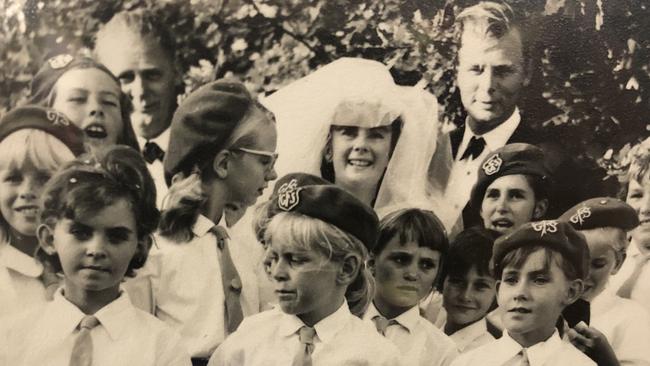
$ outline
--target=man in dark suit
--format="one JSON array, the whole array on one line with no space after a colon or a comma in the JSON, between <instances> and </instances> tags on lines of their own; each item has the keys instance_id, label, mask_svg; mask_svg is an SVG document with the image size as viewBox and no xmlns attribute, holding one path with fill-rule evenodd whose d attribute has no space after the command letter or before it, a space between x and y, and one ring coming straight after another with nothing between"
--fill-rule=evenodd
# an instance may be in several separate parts
<instances>
[{"instance_id":1,"label":"man in dark suit","mask_svg":"<svg viewBox=\"0 0 650 366\"><path fill-rule=\"evenodd\" d=\"M442 135L429 169L430 193L440 195L444 206L439 215L452 234L465 227L482 223L478 215L480 207L474 208L467 207L472 187L476 181L477 173L482 161L493 151L508 143L523 142L538 145L544 150L547 162L556 180L567 181L567 173L577 166L558 143L530 130L528 116L523 119L517 106L523 91L530 82L531 68L530 49L531 39L522 22L523 18L516 14L511 7L504 3L485 1L461 11L456 20L460 35L457 62L457 84L467 116L464 123L447 135ZM551 203L551 216L571 206L571 202L557 202Z\"/></svg>"}]
</instances>

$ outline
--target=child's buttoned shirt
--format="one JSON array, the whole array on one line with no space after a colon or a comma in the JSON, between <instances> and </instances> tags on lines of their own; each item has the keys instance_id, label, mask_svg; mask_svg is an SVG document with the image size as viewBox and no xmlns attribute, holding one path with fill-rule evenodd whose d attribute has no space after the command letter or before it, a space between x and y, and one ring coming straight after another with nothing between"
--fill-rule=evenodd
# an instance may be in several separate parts
<instances>
[{"instance_id":1,"label":"child's buttoned shirt","mask_svg":"<svg viewBox=\"0 0 650 366\"><path fill-rule=\"evenodd\" d=\"M548 339L525 349L528 360L530 366L557 366L561 365L578 366L595 366L596 364L589 358L573 346L561 340L557 331ZM504 331L503 336L495 341L486 344L480 347L460 355L452 364L452 366L471 366L475 365L488 366L501 366L510 362L522 351L523 347L509 336L508 332Z\"/></svg>"},{"instance_id":2,"label":"child's buttoned shirt","mask_svg":"<svg viewBox=\"0 0 650 366\"><path fill-rule=\"evenodd\" d=\"M126 365L151 366L190 366L189 356L181 344L179 335L153 316L133 307L127 294L123 292L118 298L94 314L100 323L90 331L93 345L93 366ZM65 298L60 288L52 301L41 306L15 315L0 324L0 360L3 365L13 365L30 366L34 365L65 366L69 364L72 350L77 333L76 329L85 314Z\"/></svg>"},{"instance_id":3,"label":"child's buttoned shirt","mask_svg":"<svg viewBox=\"0 0 650 366\"><path fill-rule=\"evenodd\" d=\"M222 343L210 360L209 366L243 366L280 366L291 365L297 354L302 351L298 331L304 324L297 316L284 313L278 308L270 310L244 319L238 330ZM401 362L398 349L389 341L377 333L373 326L351 314L345 301L338 310L313 326L316 331L312 356L313 365L341 366L348 365L389 366L407 364Z\"/></svg>"},{"instance_id":4,"label":"child's buttoned shirt","mask_svg":"<svg viewBox=\"0 0 650 366\"><path fill-rule=\"evenodd\" d=\"M217 246L216 238L209 231L215 224L205 216L199 215L193 229L195 238L185 243L178 243L159 236L155 237L158 248L152 250L145 266L138 274L136 282L148 278L151 282L155 306L155 315L180 333L183 342L191 357L208 358L227 335L224 316L224 296L220 263L220 251ZM242 284L240 300L244 317L259 312L258 292L253 266L248 260L246 253L231 239L228 245ZM222 225L225 229L225 220L221 219Z\"/></svg>"},{"instance_id":5,"label":"child's buttoned shirt","mask_svg":"<svg viewBox=\"0 0 650 366\"><path fill-rule=\"evenodd\" d=\"M20 251L7 243L3 241L0 245L0 317L17 311L21 311L29 307L46 302L46 295L45 288L39 277L43 272L43 265L34 258Z\"/></svg>"},{"instance_id":6,"label":"child's buttoned shirt","mask_svg":"<svg viewBox=\"0 0 650 366\"><path fill-rule=\"evenodd\" d=\"M612 347L621 365L650 366L650 317L645 309L634 301L617 297L609 286L591 302L591 326L595 328L604 334Z\"/></svg>"},{"instance_id":7,"label":"child's buttoned shirt","mask_svg":"<svg viewBox=\"0 0 650 366\"><path fill-rule=\"evenodd\" d=\"M446 335L427 320L420 315L419 306L415 306L393 319L398 324L392 324L388 326L385 333L385 337L393 342L400 350L403 362L407 365L449 365L458 354L454 342ZM363 319L371 325L374 324L372 319L376 316L381 316L374 304L370 304L369 308L364 315Z\"/></svg>"}]
</instances>

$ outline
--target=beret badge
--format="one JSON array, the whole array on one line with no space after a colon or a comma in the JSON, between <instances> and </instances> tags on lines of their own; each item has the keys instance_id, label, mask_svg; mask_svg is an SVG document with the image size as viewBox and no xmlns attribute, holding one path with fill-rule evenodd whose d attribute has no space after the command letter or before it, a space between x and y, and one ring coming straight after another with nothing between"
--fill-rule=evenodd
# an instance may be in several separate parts
<instances>
[{"instance_id":1,"label":"beret badge","mask_svg":"<svg viewBox=\"0 0 650 366\"><path fill-rule=\"evenodd\" d=\"M61 54L48 59L48 63L52 69L60 69L65 67L72 62L74 58L72 55L68 54Z\"/></svg>"},{"instance_id":2,"label":"beret badge","mask_svg":"<svg viewBox=\"0 0 650 366\"><path fill-rule=\"evenodd\" d=\"M46 115L48 120L52 122L52 124L57 125L69 126L70 125L70 121L63 115L55 111L51 110L47 110Z\"/></svg>"},{"instance_id":3,"label":"beret badge","mask_svg":"<svg viewBox=\"0 0 650 366\"><path fill-rule=\"evenodd\" d=\"M591 215L591 211L590 207L586 206L579 208L576 213L570 217L570 221L574 224L577 224L581 225L583 224L585 219L590 217Z\"/></svg>"},{"instance_id":4,"label":"beret badge","mask_svg":"<svg viewBox=\"0 0 650 366\"><path fill-rule=\"evenodd\" d=\"M483 163L482 168L484 172L487 176L490 176L498 172L502 165L503 161L499 155L500 154L495 154Z\"/></svg>"},{"instance_id":5,"label":"beret badge","mask_svg":"<svg viewBox=\"0 0 650 366\"><path fill-rule=\"evenodd\" d=\"M286 211L290 211L299 204L299 194L300 188L296 187L298 183L296 179L293 179L288 182L283 184L278 191L278 206L281 210Z\"/></svg>"},{"instance_id":6,"label":"beret badge","mask_svg":"<svg viewBox=\"0 0 650 366\"><path fill-rule=\"evenodd\" d=\"M540 233L540 236L543 236L548 233L553 233L557 232L557 228L558 222L555 220L546 220L537 222L531 224L532 227L535 231Z\"/></svg>"}]
</instances>

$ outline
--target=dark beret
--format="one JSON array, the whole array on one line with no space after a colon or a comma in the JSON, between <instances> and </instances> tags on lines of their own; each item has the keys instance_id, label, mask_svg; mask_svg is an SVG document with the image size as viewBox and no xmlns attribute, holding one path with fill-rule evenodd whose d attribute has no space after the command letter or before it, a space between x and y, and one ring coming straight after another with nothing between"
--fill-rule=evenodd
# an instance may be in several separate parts
<instances>
[{"instance_id":1,"label":"dark beret","mask_svg":"<svg viewBox=\"0 0 650 366\"><path fill-rule=\"evenodd\" d=\"M577 230L587 230L596 228L611 227L619 228L625 231L629 231L635 228L639 225L639 220L636 211L629 205L621 200L609 197L596 197L582 202L567 210L558 220L568 222Z\"/></svg>"},{"instance_id":2,"label":"dark beret","mask_svg":"<svg viewBox=\"0 0 650 366\"><path fill-rule=\"evenodd\" d=\"M490 184L500 177L508 175L514 175L519 174L536 176L545 179L550 179L550 172L544 163L544 153L539 147L524 143L514 143L503 146L491 153L484 159L479 168L476 182L472 190L471 197L471 204L475 207L480 207L486 190Z\"/></svg>"},{"instance_id":3,"label":"dark beret","mask_svg":"<svg viewBox=\"0 0 650 366\"><path fill-rule=\"evenodd\" d=\"M41 130L55 137L67 146L75 156L79 156L85 152L83 141L84 141L84 132L67 119L63 114L51 109L32 105L28 105L15 108L2 117L0 121L0 142L12 133L24 129L36 129Z\"/></svg>"},{"instance_id":4,"label":"dark beret","mask_svg":"<svg viewBox=\"0 0 650 366\"><path fill-rule=\"evenodd\" d=\"M190 94L179 106L172 119L169 145L164 160L165 178L169 186L172 176L179 172L188 173L194 165L203 163L225 147L224 145L241 120L249 113L255 102L243 84L233 80L220 80L205 85Z\"/></svg>"},{"instance_id":5,"label":"dark beret","mask_svg":"<svg viewBox=\"0 0 650 366\"><path fill-rule=\"evenodd\" d=\"M546 220L544 221L532 222L524 224L520 226L512 232L501 237L495 242L491 262L492 267L495 268L495 273L499 273L503 270L502 265L502 260L507 253L524 246L542 246L553 250L559 253L575 268L578 278L584 279L588 273L589 256L589 252L585 237L573 228L569 223L555 220Z\"/></svg>"},{"instance_id":6,"label":"dark beret","mask_svg":"<svg viewBox=\"0 0 650 366\"><path fill-rule=\"evenodd\" d=\"M68 54L61 54L50 58L45 62L34 77L31 83L29 104L48 105L47 99L51 91L58 80L63 74L70 70L80 68L95 68L107 73L119 86L119 80L102 64L88 57L82 56L75 56Z\"/></svg>"},{"instance_id":7,"label":"dark beret","mask_svg":"<svg viewBox=\"0 0 650 366\"><path fill-rule=\"evenodd\" d=\"M282 212L295 212L324 221L359 239L368 250L372 250L376 243L379 232L379 220L374 210L343 189L331 183L299 186L297 177L288 180L282 179L285 183L280 184L276 194L271 201L271 206L276 208L270 218L275 214Z\"/></svg>"}]
</instances>

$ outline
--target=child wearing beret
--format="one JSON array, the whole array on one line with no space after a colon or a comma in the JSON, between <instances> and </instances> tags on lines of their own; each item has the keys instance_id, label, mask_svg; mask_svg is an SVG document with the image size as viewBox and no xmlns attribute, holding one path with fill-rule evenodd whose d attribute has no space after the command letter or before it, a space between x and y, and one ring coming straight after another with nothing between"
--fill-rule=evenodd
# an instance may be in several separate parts
<instances>
[{"instance_id":1,"label":"child wearing beret","mask_svg":"<svg viewBox=\"0 0 650 366\"><path fill-rule=\"evenodd\" d=\"M515 143L506 145L489 154L481 163L477 180L471 192L470 210L479 213L484 227L504 234L510 232L522 224L534 220L543 219L549 204L550 180L550 173L544 163L544 154L541 149L533 145L522 143Z\"/></svg>"},{"instance_id":2,"label":"child wearing beret","mask_svg":"<svg viewBox=\"0 0 650 366\"><path fill-rule=\"evenodd\" d=\"M5 315L29 306L45 302L48 295L46 287L56 288L59 280L54 273L35 258L38 247L36 232L39 211L38 204L43 186L54 172L64 163L83 153L83 133L63 115L53 110L35 106L24 106L16 108L5 115L0 121L0 202L0 295L0 316Z\"/></svg>"},{"instance_id":3,"label":"child wearing beret","mask_svg":"<svg viewBox=\"0 0 650 366\"><path fill-rule=\"evenodd\" d=\"M126 95L121 91L119 80L102 64L88 57L65 54L60 54L47 60L34 77L31 84L31 94L30 103L50 107L64 114L78 127L84 131L86 142L92 150L106 145L123 144L139 150L136 138L130 120L131 105Z\"/></svg>"},{"instance_id":4,"label":"child wearing beret","mask_svg":"<svg viewBox=\"0 0 650 366\"><path fill-rule=\"evenodd\" d=\"M619 296L631 299L641 304L650 314L650 138L646 138L643 142L636 145L631 149L623 163L627 163L627 168L618 178L623 184L622 196L626 202L635 209L640 222L639 226L631 232L631 243L627 252L627 258L619 271L612 279L612 286L616 289Z\"/></svg>"},{"instance_id":5,"label":"child wearing beret","mask_svg":"<svg viewBox=\"0 0 650 366\"><path fill-rule=\"evenodd\" d=\"M475 365L495 366L500 365L574 365L596 365L593 361L569 343L562 341L555 326L558 318L565 307L578 299L582 293L583 281L588 271L588 249L584 237L574 229L570 224L553 220L526 223L495 242L491 261L497 281L497 299L499 306L504 309L503 322L505 330L501 338L461 355L453 364L454 366Z\"/></svg>"},{"instance_id":6,"label":"child wearing beret","mask_svg":"<svg viewBox=\"0 0 650 366\"><path fill-rule=\"evenodd\" d=\"M210 360L210 365L245 365L249 366L264 365L401 365L399 352L393 344L378 334L372 325L357 318L366 307L372 295L370 274L365 267L368 253L374 247L378 233L378 219L373 210L344 190L332 184L299 186L296 178L280 185L277 196L272 199L268 217L261 225L266 249L265 265L273 283L279 307L246 318L238 330L222 343Z\"/></svg>"},{"instance_id":7,"label":"child wearing beret","mask_svg":"<svg viewBox=\"0 0 650 366\"><path fill-rule=\"evenodd\" d=\"M448 249L448 242L445 230L441 222L432 212L413 208L403 209L390 213L381 220L379 238L371 253L368 265L376 284L373 300L362 318L376 327L378 332L394 343L400 349L402 362L408 365L449 365L457 355L456 347L450 339L432 324L420 315L418 304L421 299L431 292L438 281Z\"/></svg>"},{"instance_id":8,"label":"child wearing beret","mask_svg":"<svg viewBox=\"0 0 650 366\"><path fill-rule=\"evenodd\" d=\"M486 316L496 305L496 281L491 272L489 266L494 241L501 235L497 232L477 226L465 230L459 233L451 244L448 254L442 292L444 312L442 310L435 323L455 342L460 354L495 340L493 336L488 332Z\"/></svg>"},{"instance_id":9,"label":"child wearing beret","mask_svg":"<svg viewBox=\"0 0 650 366\"><path fill-rule=\"evenodd\" d=\"M181 104L172 118L170 142L164 161L166 179L170 185L170 199L163 210L157 238L158 249L152 251L146 265L134 281L151 285L155 315L180 333L195 365L206 364L209 357L226 336L234 331L244 317L259 312L258 292L253 263L245 249L232 240L225 223L224 209L243 211L255 202L270 181L277 177L274 169L276 140L274 117L254 100L242 84L234 81L220 80L206 85L193 92Z\"/></svg>"},{"instance_id":10,"label":"child wearing beret","mask_svg":"<svg viewBox=\"0 0 650 366\"><path fill-rule=\"evenodd\" d=\"M262 101L276 116L279 130L278 149L280 156L277 166L280 175L298 171L320 176L342 187L376 210L380 217L401 207L421 207L436 212L442 198L426 190L427 169L435 148L438 122L435 97L421 88L397 86L387 67L379 62L357 58L341 58L282 88Z\"/></svg>"},{"instance_id":11,"label":"child wearing beret","mask_svg":"<svg viewBox=\"0 0 650 366\"><path fill-rule=\"evenodd\" d=\"M590 253L590 269L582 296L584 300L591 302L591 324L580 323L566 333L572 343L601 365L608 364L635 365L650 365L650 317L645 309L636 302L619 297L608 284L610 276L616 274L626 259L627 233L637 227L639 223L636 212L632 207L617 199L606 197L598 197L580 203L563 214L559 219L570 223L586 237Z\"/></svg>"},{"instance_id":12,"label":"child wearing beret","mask_svg":"<svg viewBox=\"0 0 650 366\"><path fill-rule=\"evenodd\" d=\"M125 275L145 264L151 243L151 233L156 228L159 216L155 203L155 191L152 179L141 156L133 149L123 146L111 146L68 163L53 176L44 188L37 233L45 258L63 276L62 287L56 291L53 300L39 307L12 316L7 327L0 327L0 362L4 365L44 365L97 366L120 365L161 366L190 366L189 356L181 344L179 335L153 316L135 308L131 303L129 297L120 287Z\"/></svg>"}]
</instances>

